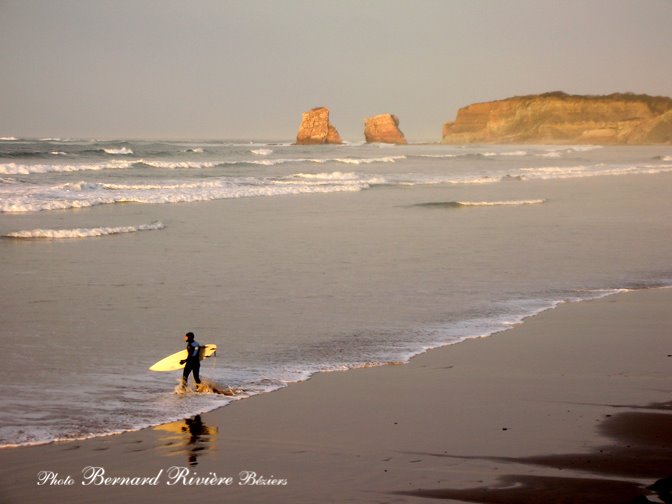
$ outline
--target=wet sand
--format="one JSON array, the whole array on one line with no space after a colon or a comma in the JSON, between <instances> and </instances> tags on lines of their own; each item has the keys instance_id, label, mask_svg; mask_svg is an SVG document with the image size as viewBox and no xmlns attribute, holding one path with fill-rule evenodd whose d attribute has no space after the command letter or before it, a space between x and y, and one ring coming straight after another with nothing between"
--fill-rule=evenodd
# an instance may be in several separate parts
<instances>
[{"instance_id":1,"label":"wet sand","mask_svg":"<svg viewBox=\"0 0 672 504\"><path fill-rule=\"evenodd\" d=\"M672 371L672 288L624 293L593 301L564 305L529 319L511 330L487 338L468 341L419 355L410 364L322 374L274 393L253 397L216 411L157 428L103 438L0 451L0 501L5 503L42 502L257 502L430 502L535 503L539 502L626 503L645 497L669 499L669 482L659 481L672 475ZM256 478L240 474L245 471L256 473Z\"/></svg>"}]
</instances>

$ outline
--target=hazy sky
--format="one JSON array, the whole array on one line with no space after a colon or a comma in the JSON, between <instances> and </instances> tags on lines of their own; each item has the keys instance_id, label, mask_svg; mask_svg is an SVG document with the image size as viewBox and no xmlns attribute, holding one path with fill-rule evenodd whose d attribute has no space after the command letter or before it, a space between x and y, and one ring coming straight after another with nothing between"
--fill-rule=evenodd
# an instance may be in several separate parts
<instances>
[{"instance_id":1,"label":"hazy sky","mask_svg":"<svg viewBox=\"0 0 672 504\"><path fill-rule=\"evenodd\" d=\"M0 0L0 136L115 138L222 138L293 139L303 111L316 106L329 106L333 123L345 139L363 139L363 118L385 112L396 114L408 139L440 139L443 122L454 119L457 108L475 102L556 90L582 94L604 94L620 91L672 96L672 0L284 0L266 1L244 0Z\"/></svg>"}]
</instances>

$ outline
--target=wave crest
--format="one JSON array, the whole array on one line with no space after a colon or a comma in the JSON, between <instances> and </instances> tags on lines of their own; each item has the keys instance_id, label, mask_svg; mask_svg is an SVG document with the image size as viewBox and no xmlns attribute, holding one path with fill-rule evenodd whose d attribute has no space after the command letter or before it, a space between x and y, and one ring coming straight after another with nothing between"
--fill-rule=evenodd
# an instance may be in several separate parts
<instances>
[{"instance_id":1,"label":"wave crest","mask_svg":"<svg viewBox=\"0 0 672 504\"><path fill-rule=\"evenodd\" d=\"M113 155L130 155L135 154L133 150L127 147L122 147L118 148L105 148L101 150L106 154Z\"/></svg>"},{"instance_id":2,"label":"wave crest","mask_svg":"<svg viewBox=\"0 0 672 504\"><path fill-rule=\"evenodd\" d=\"M60 172L97 171L117 169L129 169L134 163L133 161L119 160L112 160L104 163L86 164L32 164L28 165L13 163L8 163L0 164L0 174L9 175L21 175L40 174Z\"/></svg>"},{"instance_id":3,"label":"wave crest","mask_svg":"<svg viewBox=\"0 0 672 504\"><path fill-rule=\"evenodd\" d=\"M430 208L454 208L477 207L511 206L519 206L543 204L547 201L543 199L534 199L532 200L515 200L493 201L458 201L438 202L422 203L414 206Z\"/></svg>"},{"instance_id":4,"label":"wave crest","mask_svg":"<svg viewBox=\"0 0 672 504\"><path fill-rule=\"evenodd\" d=\"M352 172L345 173L337 171L338 172L324 173L296 173L291 176L295 178L313 180L328 180L332 181L351 180L357 180L358 178L357 174Z\"/></svg>"},{"instance_id":5,"label":"wave crest","mask_svg":"<svg viewBox=\"0 0 672 504\"><path fill-rule=\"evenodd\" d=\"M131 233L165 229L165 225L160 220L149 224L134 226L110 227L83 228L65 229L40 229L26 230L9 233L3 235L4 238L25 239L66 239L96 237L118 234Z\"/></svg>"}]
</instances>

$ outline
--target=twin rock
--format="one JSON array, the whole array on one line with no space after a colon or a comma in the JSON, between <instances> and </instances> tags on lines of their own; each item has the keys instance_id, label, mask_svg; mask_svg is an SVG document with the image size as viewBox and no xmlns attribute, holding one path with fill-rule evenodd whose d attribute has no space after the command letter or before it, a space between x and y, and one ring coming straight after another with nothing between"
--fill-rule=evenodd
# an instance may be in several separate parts
<instances>
[{"instance_id":1,"label":"twin rock","mask_svg":"<svg viewBox=\"0 0 672 504\"><path fill-rule=\"evenodd\" d=\"M341 144L342 140L337 130L330 122L328 107L318 107L303 113L301 122L296 139L296 144L303 145L330 144ZM380 114L366 119L364 132L366 141L372 143L406 144L407 142L399 127L399 119L393 114Z\"/></svg>"}]
</instances>

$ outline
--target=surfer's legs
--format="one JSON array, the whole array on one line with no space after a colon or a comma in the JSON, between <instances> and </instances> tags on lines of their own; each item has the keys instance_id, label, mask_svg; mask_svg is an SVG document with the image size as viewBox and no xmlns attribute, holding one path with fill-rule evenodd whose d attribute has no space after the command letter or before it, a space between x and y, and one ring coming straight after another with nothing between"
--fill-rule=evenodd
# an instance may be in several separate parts
<instances>
[{"instance_id":1,"label":"surfer's legs","mask_svg":"<svg viewBox=\"0 0 672 504\"><path fill-rule=\"evenodd\" d=\"M188 361L184 368L183 372L182 383L186 386L188 379L188 377L192 370L192 368L189 362Z\"/></svg>"},{"instance_id":2,"label":"surfer's legs","mask_svg":"<svg viewBox=\"0 0 672 504\"><path fill-rule=\"evenodd\" d=\"M193 376L196 384L200 384L201 382L199 374L200 368L200 363L193 365L188 361L184 368L182 380L183 386L187 384L189 374L193 372Z\"/></svg>"}]
</instances>

